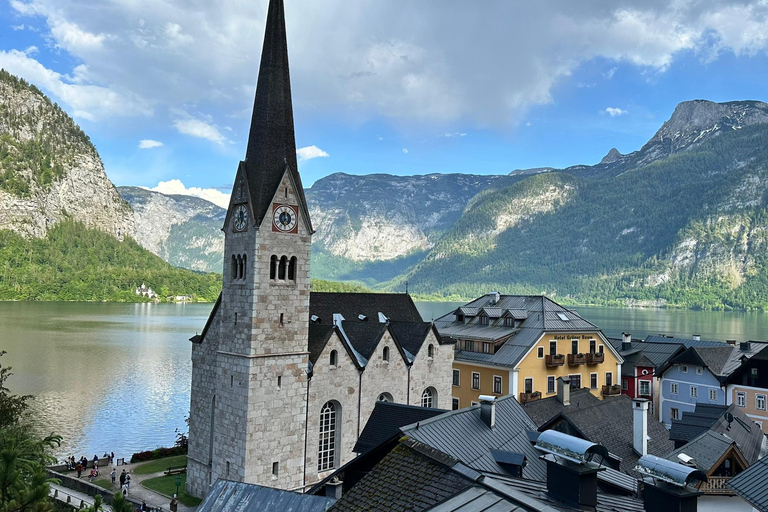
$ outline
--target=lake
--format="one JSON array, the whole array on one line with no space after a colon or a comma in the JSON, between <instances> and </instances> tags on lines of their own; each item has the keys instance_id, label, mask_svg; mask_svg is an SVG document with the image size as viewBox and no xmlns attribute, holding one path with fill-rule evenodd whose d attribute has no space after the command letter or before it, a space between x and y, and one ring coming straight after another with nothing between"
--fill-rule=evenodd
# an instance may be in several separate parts
<instances>
[{"instance_id":1,"label":"lake","mask_svg":"<svg viewBox=\"0 0 768 512\"><path fill-rule=\"evenodd\" d=\"M191 368L189 338L203 328L212 304L21 303L0 303L0 349L8 352L0 361L3 366L13 366L13 376L6 383L13 393L36 395L33 407L45 429L64 435L64 442L57 455L89 456L114 450L118 457L129 457L133 452L173 444L176 428L185 432L188 412ZM703 339L726 340L768 339L768 314L752 313L576 307L577 312L603 329L608 336L618 336L626 330L639 338L653 333L687 337L699 333ZM427 321L456 308L460 303L421 302L416 304Z\"/></svg>"}]
</instances>

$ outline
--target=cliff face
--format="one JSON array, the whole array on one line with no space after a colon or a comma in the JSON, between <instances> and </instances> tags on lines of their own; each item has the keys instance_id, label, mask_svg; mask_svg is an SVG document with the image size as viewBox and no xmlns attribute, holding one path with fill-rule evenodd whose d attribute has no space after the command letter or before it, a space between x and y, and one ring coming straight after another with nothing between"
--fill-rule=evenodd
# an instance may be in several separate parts
<instances>
[{"instance_id":1,"label":"cliff face","mask_svg":"<svg viewBox=\"0 0 768 512\"><path fill-rule=\"evenodd\" d=\"M36 88L0 70L0 229L8 229L29 237L44 237L50 227L65 219L79 221L89 227L109 233L119 238L133 233L133 221L131 209L121 198L107 177L98 154L88 138L67 114L49 100Z\"/></svg>"}]
</instances>

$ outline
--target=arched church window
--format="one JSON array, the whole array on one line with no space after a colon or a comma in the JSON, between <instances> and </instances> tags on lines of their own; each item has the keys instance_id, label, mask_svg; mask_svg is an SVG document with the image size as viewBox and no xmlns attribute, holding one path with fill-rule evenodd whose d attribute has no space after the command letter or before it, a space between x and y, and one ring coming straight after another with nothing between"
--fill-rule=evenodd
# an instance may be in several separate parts
<instances>
[{"instance_id":1,"label":"arched church window","mask_svg":"<svg viewBox=\"0 0 768 512\"><path fill-rule=\"evenodd\" d=\"M390 357L390 350L388 346L385 346L383 349L383 354L382 356L384 361L389 361Z\"/></svg>"},{"instance_id":2,"label":"arched church window","mask_svg":"<svg viewBox=\"0 0 768 512\"><path fill-rule=\"evenodd\" d=\"M231 260L231 277L233 280L237 278L237 270L238 272L237 264L237 260L235 255L232 255Z\"/></svg>"},{"instance_id":3,"label":"arched church window","mask_svg":"<svg viewBox=\"0 0 768 512\"><path fill-rule=\"evenodd\" d=\"M270 279L274 280L276 278L276 274L277 270L278 260L276 255L272 255L270 261Z\"/></svg>"},{"instance_id":4,"label":"arched church window","mask_svg":"<svg viewBox=\"0 0 768 512\"><path fill-rule=\"evenodd\" d=\"M434 346L433 344L429 344L428 349L428 356L429 358L433 358L434 356Z\"/></svg>"},{"instance_id":5,"label":"arched church window","mask_svg":"<svg viewBox=\"0 0 768 512\"><path fill-rule=\"evenodd\" d=\"M436 404L437 400L437 393L435 389L431 387L427 387L423 392L421 398L421 406L431 408Z\"/></svg>"},{"instance_id":6,"label":"arched church window","mask_svg":"<svg viewBox=\"0 0 768 512\"><path fill-rule=\"evenodd\" d=\"M392 396L390 393L384 392L386 393L381 393L378 397L377 401L384 402L390 402L390 403L394 401Z\"/></svg>"},{"instance_id":7,"label":"arched church window","mask_svg":"<svg viewBox=\"0 0 768 512\"><path fill-rule=\"evenodd\" d=\"M332 350L330 354L330 364L333 368L333 366L337 366L338 362L338 354L336 350Z\"/></svg>"},{"instance_id":8,"label":"arched church window","mask_svg":"<svg viewBox=\"0 0 768 512\"><path fill-rule=\"evenodd\" d=\"M286 256L282 256L280 259L278 270L278 279L281 280L285 280L286 276L286 269L288 260Z\"/></svg>"},{"instance_id":9,"label":"arched church window","mask_svg":"<svg viewBox=\"0 0 768 512\"><path fill-rule=\"evenodd\" d=\"M297 259L295 256L290 258L288 269L288 279L292 281L295 281L296 277L297 263Z\"/></svg>"},{"instance_id":10,"label":"arched church window","mask_svg":"<svg viewBox=\"0 0 768 512\"><path fill-rule=\"evenodd\" d=\"M335 402L330 401L325 403L321 409L320 418L318 458L318 471L325 471L336 467L337 461L337 452L336 448L340 441L339 422L337 421L338 415L341 411L341 406Z\"/></svg>"}]
</instances>

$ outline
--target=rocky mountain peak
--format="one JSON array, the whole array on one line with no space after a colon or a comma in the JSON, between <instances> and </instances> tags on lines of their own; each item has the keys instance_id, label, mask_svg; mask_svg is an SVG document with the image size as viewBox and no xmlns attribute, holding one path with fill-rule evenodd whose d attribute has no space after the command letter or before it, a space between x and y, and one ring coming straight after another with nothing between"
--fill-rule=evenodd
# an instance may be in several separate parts
<instances>
[{"instance_id":1,"label":"rocky mountain peak","mask_svg":"<svg viewBox=\"0 0 768 512\"><path fill-rule=\"evenodd\" d=\"M612 148L602 159L599 164L609 164L617 161L621 159L624 155L621 154L616 148Z\"/></svg>"}]
</instances>

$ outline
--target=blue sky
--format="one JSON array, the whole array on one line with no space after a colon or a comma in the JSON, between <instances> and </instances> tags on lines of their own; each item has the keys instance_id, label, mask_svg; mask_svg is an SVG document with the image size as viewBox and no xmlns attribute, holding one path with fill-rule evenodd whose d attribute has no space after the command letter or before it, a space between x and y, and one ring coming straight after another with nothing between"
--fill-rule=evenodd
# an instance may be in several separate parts
<instances>
[{"instance_id":1,"label":"blue sky","mask_svg":"<svg viewBox=\"0 0 768 512\"><path fill-rule=\"evenodd\" d=\"M376 0L341 1L288 0L286 5L297 139L301 173L306 186L333 172L415 174L455 172L497 174L520 168L597 163L612 146L624 153L639 149L671 114L678 102L691 99L722 101L749 99L765 100L768 83L768 1L671 1L597 0L536 2L429 0L408 3ZM0 66L38 85L75 118L99 149L108 175L116 185L158 186L161 191L191 193L224 203L239 160L244 154L268 1L102 0L0 0Z\"/></svg>"}]
</instances>

